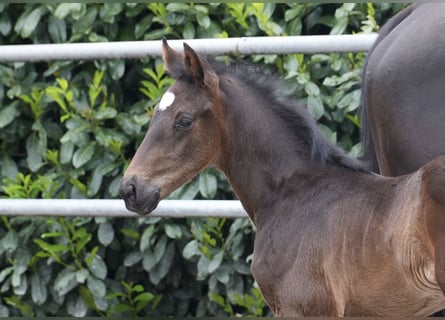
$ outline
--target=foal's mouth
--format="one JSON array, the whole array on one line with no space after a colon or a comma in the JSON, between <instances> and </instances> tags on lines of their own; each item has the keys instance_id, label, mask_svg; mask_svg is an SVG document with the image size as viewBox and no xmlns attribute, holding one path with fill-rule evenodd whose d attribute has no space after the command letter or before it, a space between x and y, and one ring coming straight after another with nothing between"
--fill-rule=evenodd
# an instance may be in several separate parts
<instances>
[{"instance_id":1,"label":"foal's mouth","mask_svg":"<svg viewBox=\"0 0 445 320\"><path fill-rule=\"evenodd\" d=\"M144 200L141 199L139 202L135 202L129 201L124 199L125 205L128 210L136 213L139 215L147 215L153 212L157 207L160 201L160 199L159 194L153 198Z\"/></svg>"},{"instance_id":2,"label":"foal's mouth","mask_svg":"<svg viewBox=\"0 0 445 320\"><path fill-rule=\"evenodd\" d=\"M158 205L160 201L160 188L156 186L149 183L138 181L137 177L134 176L129 178L122 178L120 183L119 192L125 203L126 208L130 211L135 212L140 215L147 215L154 211Z\"/></svg>"}]
</instances>

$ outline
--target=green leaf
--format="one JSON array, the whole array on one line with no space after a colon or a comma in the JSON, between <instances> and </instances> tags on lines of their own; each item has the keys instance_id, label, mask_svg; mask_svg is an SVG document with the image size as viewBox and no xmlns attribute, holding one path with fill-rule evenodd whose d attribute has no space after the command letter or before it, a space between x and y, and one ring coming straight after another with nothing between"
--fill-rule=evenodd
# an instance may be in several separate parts
<instances>
[{"instance_id":1,"label":"green leaf","mask_svg":"<svg viewBox=\"0 0 445 320\"><path fill-rule=\"evenodd\" d=\"M113 80L117 80L121 79L125 72L125 61L123 60L114 60L109 62L110 66L111 77Z\"/></svg>"},{"instance_id":2,"label":"green leaf","mask_svg":"<svg viewBox=\"0 0 445 320\"><path fill-rule=\"evenodd\" d=\"M229 282L230 278L230 276L226 269L220 268L216 270L215 274L219 282L224 283L222 284L227 284Z\"/></svg>"},{"instance_id":3,"label":"green leaf","mask_svg":"<svg viewBox=\"0 0 445 320\"><path fill-rule=\"evenodd\" d=\"M74 153L73 158L73 165L75 168L79 168L92 159L95 150L96 144L95 142L90 142L80 148Z\"/></svg>"},{"instance_id":4,"label":"green leaf","mask_svg":"<svg viewBox=\"0 0 445 320\"><path fill-rule=\"evenodd\" d=\"M180 239L182 235L182 231L180 226L176 224L165 224L164 227L166 233L169 238L174 239Z\"/></svg>"},{"instance_id":5,"label":"green leaf","mask_svg":"<svg viewBox=\"0 0 445 320\"><path fill-rule=\"evenodd\" d=\"M145 17L137 23L134 30L136 39L140 39L143 35L150 27L152 24L153 18L154 17L150 15Z\"/></svg>"},{"instance_id":6,"label":"green leaf","mask_svg":"<svg viewBox=\"0 0 445 320\"><path fill-rule=\"evenodd\" d=\"M134 239L139 240L140 236L138 232L132 229L126 228L121 229L121 231L124 235Z\"/></svg>"},{"instance_id":7,"label":"green leaf","mask_svg":"<svg viewBox=\"0 0 445 320\"><path fill-rule=\"evenodd\" d=\"M5 318L10 316L9 310L6 306L2 305L0 305L0 317Z\"/></svg>"},{"instance_id":8,"label":"green leaf","mask_svg":"<svg viewBox=\"0 0 445 320\"><path fill-rule=\"evenodd\" d=\"M304 89L305 87L305 91L310 97L310 95L317 96L320 94L320 90L318 86L313 82L311 81L309 81L305 84Z\"/></svg>"},{"instance_id":9,"label":"green leaf","mask_svg":"<svg viewBox=\"0 0 445 320\"><path fill-rule=\"evenodd\" d=\"M80 295L71 299L67 299L66 305L66 309L69 315L73 317L84 317L88 311L85 302L83 301L83 297Z\"/></svg>"},{"instance_id":10,"label":"green leaf","mask_svg":"<svg viewBox=\"0 0 445 320\"><path fill-rule=\"evenodd\" d=\"M200 13L199 12L196 16L198 23L201 27L205 29L209 28L211 24L211 20L210 19L207 15Z\"/></svg>"},{"instance_id":11,"label":"green leaf","mask_svg":"<svg viewBox=\"0 0 445 320\"><path fill-rule=\"evenodd\" d=\"M112 315L117 314L134 311L133 310L132 307L129 305L125 303L117 303L119 304L114 304L109 307L108 312L108 313Z\"/></svg>"},{"instance_id":12,"label":"green leaf","mask_svg":"<svg viewBox=\"0 0 445 320\"><path fill-rule=\"evenodd\" d=\"M217 254L213 256L209 264L208 265L208 272L211 273L212 273L220 266L224 256L224 251L222 250L220 250Z\"/></svg>"},{"instance_id":13,"label":"green leaf","mask_svg":"<svg viewBox=\"0 0 445 320\"><path fill-rule=\"evenodd\" d=\"M111 119L115 118L117 114L117 110L113 108L109 107L107 107L103 110L101 110L95 113L94 118L98 120Z\"/></svg>"},{"instance_id":14,"label":"green leaf","mask_svg":"<svg viewBox=\"0 0 445 320\"><path fill-rule=\"evenodd\" d=\"M78 283L76 279L76 272L73 271L69 269L63 269L57 276L54 282L54 288L57 293L61 296L65 295L76 287L77 287Z\"/></svg>"},{"instance_id":15,"label":"green leaf","mask_svg":"<svg viewBox=\"0 0 445 320\"><path fill-rule=\"evenodd\" d=\"M175 246L174 242L170 242L167 247L162 257L162 258L156 266L150 270L149 275L150 281L152 281L154 285L156 285L167 275L170 270L173 261L175 250Z\"/></svg>"},{"instance_id":16,"label":"green leaf","mask_svg":"<svg viewBox=\"0 0 445 320\"><path fill-rule=\"evenodd\" d=\"M123 263L125 267L130 267L136 264L142 260L143 256L141 252L137 251L132 251L134 252L130 252L124 259Z\"/></svg>"},{"instance_id":17,"label":"green leaf","mask_svg":"<svg viewBox=\"0 0 445 320\"><path fill-rule=\"evenodd\" d=\"M4 269L0 272L0 283L3 283L6 278L7 277L13 273L14 272L14 268L15 267L12 266L8 267Z\"/></svg>"},{"instance_id":18,"label":"green leaf","mask_svg":"<svg viewBox=\"0 0 445 320\"><path fill-rule=\"evenodd\" d=\"M241 274L247 275L251 274L251 272L248 264L245 261L241 261L239 260L234 263L234 267L237 272Z\"/></svg>"},{"instance_id":19,"label":"green leaf","mask_svg":"<svg viewBox=\"0 0 445 320\"><path fill-rule=\"evenodd\" d=\"M155 227L154 225L149 225L144 231L142 234L139 248L142 253L148 249L149 249L151 241L150 243L150 240L154 233Z\"/></svg>"},{"instance_id":20,"label":"green leaf","mask_svg":"<svg viewBox=\"0 0 445 320\"><path fill-rule=\"evenodd\" d=\"M95 22L101 23L100 22L96 20L98 11L95 7L90 7L84 16L80 19L76 21L75 22L72 26L72 32L73 34L70 40L71 41L76 41L76 40L84 35L89 33Z\"/></svg>"},{"instance_id":21,"label":"green leaf","mask_svg":"<svg viewBox=\"0 0 445 320\"><path fill-rule=\"evenodd\" d=\"M15 268L14 272L21 275L22 274L26 271L28 270L28 265L31 259L31 255L27 248L19 248L15 253L15 263L14 261Z\"/></svg>"},{"instance_id":22,"label":"green leaf","mask_svg":"<svg viewBox=\"0 0 445 320\"><path fill-rule=\"evenodd\" d=\"M26 38L28 38L36 29L36 28L40 21L41 17L44 12L45 8L43 7L38 7L32 11L28 14L26 16L22 15L16 25L15 30L16 32L20 33L21 37Z\"/></svg>"},{"instance_id":23,"label":"green leaf","mask_svg":"<svg viewBox=\"0 0 445 320\"><path fill-rule=\"evenodd\" d=\"M63 143L62 142L60 149L60 163L63 164L67 164L71 162L72 160L73 155L74 151L74 143L68 141Z\"/></svg>"},{"instance_id":24,"label":"green leaf","mask_svg":"<svg viewBox=\"0 0 445 320\"><path fill-rule=\"evenodd\" d=\"M208 272L210 261L206 256L202 255L199 260L197 266L197 274L196 279L199 280L203 280L208 276Z\"/></svg>"},{"instance_id":25,"label":"green leaf","mask_svg":"<svg viewBox=\"0 0 445 320\"><path fill-rule=\"evenodd\" d=\"M167 245L167 237L163 236L162 236L155 245L153 252L150 250L148 250L144 252L143 261L143 266L146 271L151 271L153 267L159 263L159 262L163 257L165 253Z\"/></svg>"},{"instance_id":26,"label":"green leaf","mask_svg":"<svg viewBox=\"0 0 445 320\"><path fill-rule=\"evenodd\" d=\"M190 10L190 5L185 3L168 3L166 7L166 8L169 12L173 12L177 11L182 12Z\"/></svg>"},{"instance_id":27,"label":"green leaf","mask_svg":"<svg viewBox=\"0 0 445 320\"><path fill-rule=\"evenodd\" d=\"M331 29L330 34L331 35L338 35L343 34L347 27L348 23L348 17L346 16L344 16L337 19L336 18L336 23L334 27Z\"/></svg>"},{"instance_id":28,"label":"green leaf","mask_svg":"<svg viewBox=\"0 0 445 320\"><path fill-rule=\"evenodd\" d=\"M113 226L110 222L106 221L108 222L102 223L100 224L98 230L98 239L101 244L105 246L108 246L113 240L115 235Z\"/></svg>"},{"instance_id":29,"label":"green leaf","mask_svg":"<svg viewBox=\"0 0 445 320\"><path fill-rule=\"evenodd\" d=\"M168 237L162 236L155 246L154 253L155 263L159 262L162 257L165 253L166 248L167 244L167 238Z\"/></svg>"},{"instance_id":30,"label":"green leaf","mask_svg":"<svg viewBox=\"0 0 445 320\"><path fill-rule=\"evenodd\" d=\"M9 230L6 234L0 241L0 253L2 253L6 251L15 251L18 245L18 237L17 233L13 230Z\"/></svg>"},{"instance_id":31,"label":"green leaf","mask_svg":"<svg viewBox=\"0 0 445 320\"><path fill-rule=\"evenodd\" d=\"M106 287L103 281L94 277L94 276L89 275L87 279L87 286L90 291L94 297L105 297L106 291Z\"/></svg>"},{"instance_id":32,"label":"green leaf","mask_svg":"<svg viewBox=\"0 0 445 320\"><path fill-rule=\"evenodd\" d=\"M294 76L298 75L299 62L296 56L294 55L288 56L290 57L285 58L283 66L287 74L286 78L290 78Z\"/></svg>"},{"instance_id":33,"label":"green leaf","mask_svg":"<svg viewBox=\"0 0 445 320\"><path fill-rule=\"evenodd\" d=\"M62 93L66 93L68 89L68 87L69 85L67 80L63 78L57 78L56 81L62 90L61 94Z\"/></svg>"},{"instance_id":34,"label":"green leaf","mask_svg":"<svg viewBox=\"0 0 445 320\"><path fill-rule=\"evenodd\" d=\"M214 198L217 192L217 181L216 176L210 173L208 168L199 175L199 189L202 196L207 199L211 199Z\"/></svg>"},{"instance_id":35,"label":"green leaf","mask_svg":"<svg viewBox=\"0 0 445 320\"><path fill-rule=\"evenodd\" d=\"M37 306L41 306L42 305L46 302L48 295L47 287L39 275L39 274L34 272L31 276L31 296L32 300Z\"/></svg>"},{"instance_id":36,"label":"green leaf","mask_svg":"<svg viewBox=\"0 0 445 320\"><path fill-rule=\"evenodd\" d=\"M144 252L144 254L142 262L143 268L148 272L150 272L153 267L155 266L158 261L156 261L154 254L149 250L148 250Z\"/></svg>"},{"instance_id":37,"label":"green leaf","mask_svg":"<svg viewBox=\"0 0 445 320\"><path fill-rule=\"evenodd\" d=\"M321 118L323 116L324 112L324 108L323 103L320 97L321 96L317 96L310 95L307 99L307 106L314 119L317 120Z\"/></svg>"},{"instance_id":38,"label":"green leaf","mask_svg":"<svg viewBox=\"0 0 445 320\"><path fill-rule=\"evenodd\" d=\"M17 165L14 160L13 160L5 153L0 162L0 176L12 179L12 178L16 177L17 173L18 173L18 169Z\"/></svg>"},{"instance_id":39,"label":"green leaf","mask_svg":"<svg viewBox=\"0 0 445 320\"><path fill-rule=\"evenodd\" d=\"M82 9L82 4L80 3L61 3L56 9L54 13L54 16L58 19L62 20L68 15L74 13L79 13Z\"/></svg>"},{"instance_id":40,"label":"green leaf","mask_svg":"<svg viewBox=\"0 0 445 320\"><path fill-rule=\"evenodd\" d=\"M200 255L199 244L197 240L193 240L188 243L187 243L182 252L183 257L188 260L190 260L193 256L198 255Z\"/></svg>"},{"instance_id":41,"label":"green leaf","mask_svg":"<svg viewBox=\"0 0 445 320\"><path fill-rule=\"evenodd\" d=\"M65 20L61 20L57 19L52 16L50 16L48 20L48 32L50 36L52 41L55 43L61 43L66 42L67 38L67 30Z\"/></svg>"},{"instance_id":42,"label":"green leaf","mask_svg":"<svg viewBox=\"0 0 445 320\"><path fill-rule=\"evenodd\" d=\"M182 29L182 34L184 39L193 39L195 36L195 28L193 24L194 23L189 22L185 24L183 30Z\"/></svg>"},{"instance_id":43,"label":"green leaf","mask_svg":"<svg viewBox=\"0 0 445 320\"><path fill-rule=\"evenodd\" d=\"M361 90L357 89L345 95L339 102L337 106L342 109L345 108L347 112L351 112L356 110L360 104Z\"/></svg>"},{"instance_id":44,"label":"green leaf","mask_svg":"<svg viewBox=\"0 0 445 320\"><path fill-rule=\"evenodd\" d=\"M100 16L103 21L107 23L114 23L115 21L115 16L116 16L122 11L123 5L122 3L108 3L106 2L101 6L100 11Z\"/></svg>"},{"instance_id":45,"label":"green leaf","mask_svg":"<svg viewBox=\"0 0 445 320\"><path fill-rule=\"evenodd\" d=\"M294 7L285 11L285 21L287 22L293 19L299 15L300 15L301 11L303 10L304 6L303 4L294 4L293 3Z\"/></svg>"},{"instance_id":46,"label":"green leaf","mask_svg":"<svg viewBox=\"0 0 445 320\"><path fill-rule=\"evenodd\" d=\"M87 194L90 198L91 197L95 196L98 192L102 184L103 178L103 174L99 171L101 171L101 168L99 166L94 169L94 170L88 185L88 190Z\"/></svg>"},{"instance_id":47,"label":"green leaf","mask_svg":"<svg viewBox=\"0 0 445 320\"><path fill-rule=\"evenodd\" d=\"M154 297L153 293L145 292L140 294L135 297L134 302L150 302Z\"/></svg>"},{"instance_id":48,"label":"green leaf","mask_svg":"<svg viewBox=\"0 0 445 320\"><path fill-rule=\"evenodd\" d=\"M17 114L17 108L16 108L18 103L16 101L8 106L0 110L0 128L6 127L8 125L14 120Z\"/></svg>"},{"instance_id":49,"label":"green leaf","mask_svg":"<svg viewBox=\"0 0 445 320\"><path fill-rule=\"evenodd\" d=\"M86 280L90 274L90 272L86 269L81 269L77 271L76 272L76 279L78 283L85 283Z\"/></svg>"},{"instance_id":50,"label":"green leaf","mask_svg":"<svg viewBox=\"0 0 445 320\"><path fill-rule=\"evenodd\" d=\"M4 11L0 16L0 32L3 36L7 36L10 32L12 28L11 20L8 12L6 11Z\"/></svg>"},{"instance_id":51,"label":"green leaf","mask_svg":"<svg viewBox=\"0 0 445 320\"><path fill-rule=\"evenodd\" d=\"M87 190L86 186L80 181L78 179L71 177L69 179L70 184L71 184L78 190L74 190L73 188L73 192L75 192L79 191L83 194L86 194Z\"/></svg>"},{"instance_id":52,"label":"green leaf","mask_svg":"<svg viewBox=\"0 0 445 320\"><path fill-rule=\"evenodd\" d=\"M142 292L144 291L144 287L142 285L138 284L134 286L133 285L132 291L135 292Z\"/></svg>"},{"instance_id":53,"label":"green leaf","mask_svg":"<svg viewBox=\"0 0 445 320\"><path fill-rule=\"evenodd\" d=\"M337 140L337 133L333 131L328 127L322 124L320 124L318 125L321 131L325 137L333 143L335 144Z\"/></svg>"},{"instance_id":54,"label":"green leaf","mask_svg":"<svg viewBox=\"0 0 445 320\"><path fill-rule=\"evenodd\" d=\"M14 308L19 309L22 314L23 315L27 317L34 317L34 314L30 306L30 305L27 304L21 301L20 297L18 295L14 295L10 297L2 297L6 303Z\"/></svg>"},{"instance_id":55,"label":"green leaf","mask_svg":"<svg viewBox=\"0 0 445 320\"><path fill-rule=\"evenodd\" d=\"M138 295L134 300L135 303L136 301L136 311L138 312L142 310L153 300L154 296L152 293L146 292Z\"/></svg>"},{"instance_id":56,"label":"green leaf","mask_svg":"<svg viewBox=\"0 0 445 320\"><path fill-rule=\"evenodd\" d=\"M58 253L64 252L68 252L69 250L68 246L63 244L51 244L42 240L38 239L34 239L34 241L40 248L46 252L50 253L52 255L57 256Z\"/></svg>"},{"instance_id":57,"label":"green leaf","mask_svg":"<svg viewBox=\"0 0 445 320\"><path fill-rule=\"evenodd\" d=\"M28 166L31 171L35 172L40 169L40 167L44 164L43 161L43 157L41 153L40 142L41 142L39 138L38 138L36 134L30 134L26 142L27 158L27 162Z\"/></svg>"},{"instance_id":58,"label":"green leaf","mask_svg":"<svg viewBox=\"0 0 445 320\"><path fill-rule=\"evenodd\" d=\"M96 254L93 259L91 263L88 267L92 274L99 279L103 280L106 278L107 274L107 267L105 263L100 255Z\"/></svg>"}]
</instances>

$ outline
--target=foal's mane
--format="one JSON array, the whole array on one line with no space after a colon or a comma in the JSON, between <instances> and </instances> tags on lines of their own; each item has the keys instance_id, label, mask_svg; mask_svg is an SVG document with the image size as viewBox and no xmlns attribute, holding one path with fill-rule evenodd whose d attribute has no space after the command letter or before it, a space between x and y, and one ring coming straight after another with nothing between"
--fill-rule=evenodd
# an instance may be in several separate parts
<instances>
[{"instance_id":1,"label":"foal's mane","mask_svg":"<svg viewBox=\"0 0 445 320\"><path fill-rule=\"evenodd\" d=\"M332 143L323 136L315 121L310 115L301 101L296 101L289 93L285 93L285 83L281 79L277 73L272 74L267 72L252 64L241 61L233 62L229 64L218 61L212 58L205 58L205 60L213 69L219 75L226 75L234 77L239 80L254 91L257 95L262 97L264 101L270 101L270 103L263 104L269 107L277 117L295 138L305 143L309 148L312 160L317 161L320 165L324 166L328 163L337 165L357 171L368 171L364 164L358 160L348 156L345 152ZM175 77L190 81L190 77L183 72L178 72Z\"/></svg>"}]
</instances>

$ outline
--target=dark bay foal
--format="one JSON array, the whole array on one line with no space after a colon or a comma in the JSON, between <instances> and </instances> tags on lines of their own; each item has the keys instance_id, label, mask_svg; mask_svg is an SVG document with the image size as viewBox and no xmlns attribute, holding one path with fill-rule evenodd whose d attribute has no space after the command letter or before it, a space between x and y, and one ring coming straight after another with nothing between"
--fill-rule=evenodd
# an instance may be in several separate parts
<instances>
[{"instance_id":1,"label":"dark bay foal","mask_svg":"<svg viewBox=\"0 0 445 320\"><path fill-rule=\"evenodd\" d=\"M277 316L313 316L376 315L393 316L428 315L445 308L445 215L445 158L438 158L410 175L394 178L387 178L370 173L359 163L325 140L304 108L289 100L278 97L274 82L247 68L235 65L231 67L206 60L184 44L184 54L177 53L163 41L163 57L166 68L176 82L165 94L157 106L148 131L121 181L120 192L128 209L147 215L171 192L194 177L205 167L214 165L224 172L256 227L256 234L252 272L268 304Z\"/></svg>"}]
</instances>

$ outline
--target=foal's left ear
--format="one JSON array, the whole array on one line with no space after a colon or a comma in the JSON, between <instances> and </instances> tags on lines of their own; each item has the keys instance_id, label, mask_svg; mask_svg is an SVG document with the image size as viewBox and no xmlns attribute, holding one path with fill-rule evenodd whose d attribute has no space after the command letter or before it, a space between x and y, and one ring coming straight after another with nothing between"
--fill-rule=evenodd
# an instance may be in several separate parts
<instances>
[{"instance_id":1,"label":"foal's left ear","mask_svg":"<svg viewBox=\"0 0 445 320\"><path fill-rule=\"evenodd\" d=\"M184 65L188 73L195 79L200 83L211 89L217 88L219 85L219 79L217 75L213 69L206 61L199 57L195 51L188 45L184 42Z\"/></svg>"}]
</instances>

